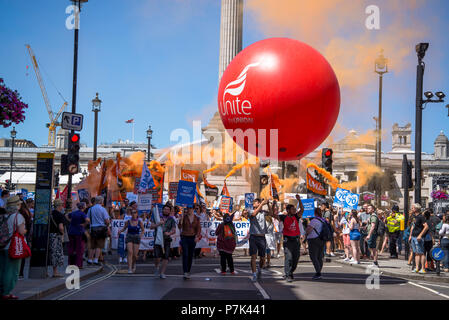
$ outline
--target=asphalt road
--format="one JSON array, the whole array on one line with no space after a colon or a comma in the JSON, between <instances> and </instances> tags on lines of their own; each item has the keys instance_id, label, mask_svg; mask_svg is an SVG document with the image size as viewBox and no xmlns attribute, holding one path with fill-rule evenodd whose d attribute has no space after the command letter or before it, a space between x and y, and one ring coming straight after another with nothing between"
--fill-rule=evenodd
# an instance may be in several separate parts
<instances>
[{"instance_id":1,"label":"asphalt road","mask_svg":"<svg viewBox=\"0 0 449 320\"><path fill-rule=\"evenodd\" d=\"M102 274L82 282L79 290L63 290L43 299L48 300L173 300L221 300L225 299L250 300L278 299L283 300L388 300L449 300L449 288L447 284L412 281L380 275L377 287L373 285L372 276L357 268L330 262L324 265L322 280L311 280L315 270L307 257L301 257L298 267L294 275L295 279L291 284L282 279L283 269L283 258L277 259L272 259L272 267L263 271L262 279L255 283L252 282L248 257L239 257L234 258L236 275L219 275L219 258L203 258L195 260L192 269L192 279L184 280L182 276L182 262L178 260L170 261L166 279L156 278L153 274L155 270L151 260L144 263L138 263L136 274L127 274L127 265L119 264L110 259ZM369 283L374 288L370 289L366 286L367 278Z\"/></svg>"}]
</instances>

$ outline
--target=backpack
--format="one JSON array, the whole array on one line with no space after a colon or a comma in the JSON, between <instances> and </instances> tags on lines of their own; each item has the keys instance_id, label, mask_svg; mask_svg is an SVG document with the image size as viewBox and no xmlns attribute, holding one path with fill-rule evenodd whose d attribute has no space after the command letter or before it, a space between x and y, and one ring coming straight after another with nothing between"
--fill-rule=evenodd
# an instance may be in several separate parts
<instances>
[{"instance_id":1,"label":"backpack","mask_svg":"<svg viewBox=\"0 0 449 320\"><path fill-rule=\"evenodd\" d=\"M6 247L10 241L12 237L9 236L9 235L8 220L11 215L7 215L5 214L0 216L0 249L2 249Z\"/></svg>"},{"instance_id":2,"label":"backpack","mask_svg":"<svg viewBox=\"0 0 449 320\"><path fill-rule=\"evenodd\" d=\"M328 222L324 219L315 218L317 219L322 223L322 227L321 231L318 235L318 238L323 241L328 242L326 241L331 241L333 238L333 232L332 228ZM312 227L315 231L317 233L318 233L316 229Z\"/></svg>"},{"instance_id":3,"label":"backpack","mask_svg":"<svg viewBox=\"0 0 449 320\"><path fill-rule=\"evenodd\" d=\"M229 225L225 224L224 223L223 230L223 238L226 239L234 239L235 237L234 233L233 233L232 229Z\"/></svg>"}]
</instances>

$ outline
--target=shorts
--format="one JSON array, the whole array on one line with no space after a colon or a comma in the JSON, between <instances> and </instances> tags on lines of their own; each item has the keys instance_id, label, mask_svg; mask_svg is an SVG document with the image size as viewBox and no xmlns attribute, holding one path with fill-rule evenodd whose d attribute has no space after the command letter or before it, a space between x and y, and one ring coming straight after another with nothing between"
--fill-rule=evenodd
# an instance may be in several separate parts
<instances>
[{"instance_id":1,"label":"shorts","mask_svg":"<svg viewBox=\"0 0 449 320\"><path fill-rule=\"evenodd\" d=\"M349 234L345 234L341 235L343 236L344 247L345 246L347 247L351 245L350 241L350 237Z\"/></svg>"},{"instance_id":2,"label":"shorts","mask_svg":"<svg viewBox=\"0 0 449 320\"><path fill-rule=\"evenodd\" d=\"M377 243L377 239L378 235L377 234L373 234L372 233L371 238L367 239L368 248L371 249L376 249Z\"/></svg>"},{"instance_id":3,"label":"shorts","mask_svg":"<svg viewBox=\"0 0 449 320\"><path fill-rule=\"evenodd\" d=\"M416 254L424 254L424 241L422 238L419 242L417 239L417 237L412 237L411 239L412 251Z\"/></svg>"},{"instance_id":4,"label":"shorts","mask_svg":"<svg viewBox=\"0 0 449 320\"><path fill-rule=\"evenodd\" d=\"M283 237L282 233L278 232L277 231L274 235L275 237L275 241L276 245L278 243L282 243L282 237Z\"/></svg>"},{"instance_id":5,"label":"shorts","mask_svg":"<svg viewBox=\"0 0 449 320\"><path fill-rule=\"evenodd\" d=\"M95 238L91 237L90 241L90 245L89 249L103 249L105 245L105 238Z\"/></svg>"},{"instance_id":6,"label":"shorts","mask_svg":"<svg viewBox=\"0 0 449 320\"><path fill-rule=\"evenodd\" d=\"M250 256L258 254L261 257L265 257L266 253L267 246L266 244L266 240L265 236L260 236L250 235L249 242L249 254Z\"/></svg>"},{"instance_id":7,"label":"shorts","mask_svg":"<svg viewBox=\"0 0 449 320\"><path fill-rule=\"evenodd\" d=\"M160 245L155 244L154 247L154 256L155 258L159 258L165 260L169 260L170 252L171 241L168 241L164 240L164 250L162 250L162 246Z\"/></svg>"},{"instance_id":8,"label":"shorts","mask_svg":"<svg viewBox=\"0 0 449 320\"><path fill-rule=\"evenodd\" d=\"M127 243L131 243L139 245L141 240L140 235L141 234L127 234L125 242Z\"/></svg>"}]
</instances>

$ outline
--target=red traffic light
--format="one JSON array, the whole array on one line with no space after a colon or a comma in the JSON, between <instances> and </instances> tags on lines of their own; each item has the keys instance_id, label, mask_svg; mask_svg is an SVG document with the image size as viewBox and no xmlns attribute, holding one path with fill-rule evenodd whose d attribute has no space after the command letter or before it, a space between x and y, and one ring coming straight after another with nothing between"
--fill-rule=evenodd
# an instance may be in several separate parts
<instances>
[{"instance_id":1,"label":"red traffic light","mask_svg":"<svg viewBox=\"0 0 449 320\"><path fill-rule=\"evenodd\" d=\"M75 143L79 141L80 137L78 134L73 134L71 137L71 141Z\"/></svg>"},{"instance_id":2,"label":"red traffic light","mask_svg":"<svg viewBox=\"0 0 449 320\"><path fill-rule=\"evenodd\" d=\"M332 151L328 149L327 151L326 149L325 156L328 157L332 155Z\"/></svg>"}]
</instances>

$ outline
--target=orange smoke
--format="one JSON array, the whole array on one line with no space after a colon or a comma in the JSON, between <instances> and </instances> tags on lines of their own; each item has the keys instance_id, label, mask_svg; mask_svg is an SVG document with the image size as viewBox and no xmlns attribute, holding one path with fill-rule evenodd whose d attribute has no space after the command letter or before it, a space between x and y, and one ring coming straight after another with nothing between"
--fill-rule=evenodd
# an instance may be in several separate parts
<instances>
[{"instance_id":1,"label":"orange smoke","mask_svg":"<svg viewBox=\"0 0 449 320\"><path fill-rule=\"evenodd\" d=\"M219 165L217 164L212 167L208 169L203 171L203 174L205 174L213 171L219 168Z\"/></svg>"},{"instance_id":2,"label":"orange smoke","mask_svg":"<svg viewBox=\"0 0 449 320\"><path fill-rule=\"evenodd\" d=\"M258 162L259 161L258 157L253 156L252 158L249 158L242 163L240 164L235 165L231 170L225 177L225 180L229 177L236 173L236 171L242 168L242 167L246 167L251 166L254 161Z\"/></svg>"}]
</instances>

